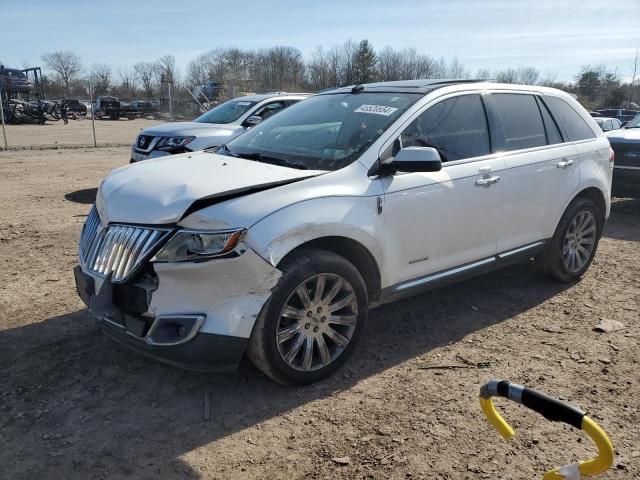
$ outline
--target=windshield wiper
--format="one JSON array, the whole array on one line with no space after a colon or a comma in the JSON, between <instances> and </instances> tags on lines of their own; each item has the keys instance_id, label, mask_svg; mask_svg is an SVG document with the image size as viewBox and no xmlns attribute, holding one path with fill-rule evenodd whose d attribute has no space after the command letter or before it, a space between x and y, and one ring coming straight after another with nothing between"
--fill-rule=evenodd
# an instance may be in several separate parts
<instances>
[{"instance_id":1,"label":"windshield wiper","mask_svg":"<svg viewBox=\"0 0 640 480\"><path fill-rule=\"evenodd\" d=\"M246 153L234 153L230 152L228 148L225 147L225 150L230 153L230 155L237 157L255 161L262 163L270 164L292 168L304 170L308 169L308 167L300 163L290 162L283 159L270 156L264 155L258 152Z\"/></svg>"},{"instance_id":2,"label":"windshield wiper","mask_svg":"<svg viewBox=\"0 0 640 480\"><path fill-rule=\"evenodd\" d=\"M258 152L244 153L237 153L233 152L224 144L219 147L218 153L224 150L226 154L233 157L246 159L269 164L304 170L308 170L308 167L300 163L290 162L283 159L264 155Z\"/></svg>"}]
</instances>

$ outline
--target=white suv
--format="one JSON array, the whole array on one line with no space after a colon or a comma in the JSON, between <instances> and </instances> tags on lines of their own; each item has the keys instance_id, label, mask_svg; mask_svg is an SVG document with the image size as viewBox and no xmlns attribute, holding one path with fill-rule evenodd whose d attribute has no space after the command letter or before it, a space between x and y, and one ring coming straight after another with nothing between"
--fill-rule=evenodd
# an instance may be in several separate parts
<instances>
[{"instance_id":1,"label":"white suv","mask_svg":"<svg viewBox=\"0 0 640 480\"><path fill-rule=\"evenodd\" d=\"M332 373L350 356L362 334L370 307L517 262L533 260L539 269L564 282L576 281L591 264L609 211L613 157L607 140L590 115L569 95L550 88L470 82L420 80L361 85L324 92L295 105L236 138L217 153L197 152L116 169L104 180L80 238L80 266L75 270L78 292L108 334L140 352L185 368L212 369L236 365L246 353L257 367L277 381L298 384L313 382Z\"/></svg>"},{"instance_id":2,"label":"white suv","mask_svg":"<svg viewBox=\"0 0 640 480\"><path fill-rule=\"evenodd\" d=\"M146 128L137 136L131 148L131 163L154 158L218 147L234 138L264 120L280 112L310 95L305 93L272 92L272 93L239 97L220 104L190 122L180 122L160 124Z\"/></svg>"}]
</instances>

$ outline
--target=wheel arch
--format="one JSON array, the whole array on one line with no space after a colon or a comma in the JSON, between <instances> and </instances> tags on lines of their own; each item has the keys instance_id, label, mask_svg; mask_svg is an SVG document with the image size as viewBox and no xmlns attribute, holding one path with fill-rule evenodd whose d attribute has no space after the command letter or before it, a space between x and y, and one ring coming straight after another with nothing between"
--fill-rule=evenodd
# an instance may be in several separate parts
<instances>
[{"instance_id":1,"label":"wheel arch","mask_svg":"<svg viewBox=\"0 0 640 480\"><path fill-rule=\"evenodd\" d=\"M378 301L380 297L381 287L381 274L377 261L373 255L362 243L350 238L342 236L333 235L314 238L298 245L283 256L275 267L278 267L284 261L304 250L311 249L319 249L333 252L343 257L353 264L362 276L366 286L369 299L372 303Z\"/></svg>"},{"instance_id":2,"label":"wheel arch","mask_svg":"<svg viewBox=\"0 0 640 480\"><path fill-rule=\"evenodd\" d=\"M590 200L595 203L601 215L600 219L603 225L605 221L607 213L607 205L604 194L599 188L591 186L584 189L579 192L574 198L585 198Z\"/></svg>"}]
</instances>

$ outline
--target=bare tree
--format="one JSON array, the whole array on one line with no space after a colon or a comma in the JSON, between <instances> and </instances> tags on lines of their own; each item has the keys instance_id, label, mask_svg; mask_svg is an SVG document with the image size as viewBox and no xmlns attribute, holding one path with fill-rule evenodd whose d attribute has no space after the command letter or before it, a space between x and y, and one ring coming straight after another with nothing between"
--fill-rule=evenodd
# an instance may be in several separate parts
<instances>
[{"instance_id":1,"label":"bare tree","mask_svg":"<svg viewBox=\"0 0 640 480\"><path fill-rule=\"evenodd\" d=\"M517 83L527 85L533 85L537 84L540 77L539 71L534 67L520 67L517 72L518 76L517 77Z\"/></svg>"},{"instance_id":2,"label":"bare tree","mask_svg":"<svg viewBox=\"0 0 640 480\"><path fill-rule=\"evenodd\" d=\"M551 87L554 86L558 83L557 80L557 75L556 73L551 71L547 71L544 75L544 76L539 83L543 86Z\"/></svg>"},{"instance_id":3,"label":"bare tree","mask_svg":"<svg viewBox=\"0 0 640 480\"><path fill-rule=\"evenodd\" d=\"M136 81L136 75L135 70L129 67L121 67L117 69L117 74L119 79L119 83L118 87L119 95L127 98L131 98L135 97L137 88Z\"/></svg>"},{"instance_id":4,"label":"bare tree","mask_svg":"<svg viewBox=\"0 0 640 480\"><path fill-rule=\"evenodd\" d=\"M477 79L486 80L490 80L492 77L491 71L489 69L485 68L479 68L476 73L476 77Z\"/></svg>"},{"instance_id":5,"label":"bare tree","mask_svg":"<svg viewBox=\"0 0 640 480\"><path fill-rule=\"evenodd\" d=\"M457 57L454 57L450 64L448 68L447 76L453 79L464 79L469 77L470 73L458 59Z\"/></svg>"},{"instance_id":6,"label":"bare tree","mask_svg":"<svg viewBox=\"0 0 640 480\"><path fill-rule=\"evenodd\" d=\"M148 99L153 97L155 89L154 88L154 80L156 71L156 67L154 63L150 62L139 62L134 65L134 70L138 79L140 82L145 95Z\"/></svg>"},{"instance_id":7,"label":"bare tree","mask_svg":"<svg viewBox=\"0 0 640 480\"><path fill-rule=\"evenodd\" d=\"M312 54L310 59L307 63L307 67L306 71L307 75L307 80L311 88L317 90L321 90L333 86L331 79L331 70L329 54L323 50L322 46L318 46Z\"/></svg>"},{"instance_id":8,"label":"bare tree","mask_svg":"<svg viewBox=\"0 0 640 480\"><path fill-rule=\"evenodd\" d=\"M165 55L156 60L155 65L156 65L155 72L159 83L164 83L169 84L173 87L175 87L179 80L179 76L176 65L175 57L172 55Z\"/></svg>"},{"instance_id":9,"label":"bare tree","mask_svg":"<svg viewBox=\"0 0 640 480\"><path fill-rule=\"evenodd\" d=\"M186 75L186 81L188 85L202 85L206 83L209 78L208 75L208 63L206 55L201 55L194 59L188 63Z\"/></svg>"},{"instance_id":10,"label":"bare tree","mask_svg":"<svg viewBox=\"0 0 640 480\"><path fill-rule=\"evenodd\" d=\"M90 76L91 82L92 82L95 95L103 95L107 94L110 88L111 84L111 69L109 65L103 64L95 64L91 67Z\"/></svg>"},{"instance_id":11,"label":"bare tree","mask_svg":"<svg viewBox=\"0 0 640 480\"><path fill-rule=\"evenodd\" d=\"M73 82L78 79L78 76L82 68L82 63L80 57L70 51L58 51L60 52L47 53L42 56L42 60L46 63L49 68L55 72L58 78L67 90L68 90Z\"/></svg>"}]
</instances>

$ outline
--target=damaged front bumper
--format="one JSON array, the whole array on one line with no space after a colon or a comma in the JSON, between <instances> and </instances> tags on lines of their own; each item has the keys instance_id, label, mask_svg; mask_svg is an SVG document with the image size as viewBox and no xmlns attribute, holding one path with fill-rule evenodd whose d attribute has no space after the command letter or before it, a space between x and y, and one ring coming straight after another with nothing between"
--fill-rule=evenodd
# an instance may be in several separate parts
<instances>
[{"instance_id":1,"label":"damaged front bumper","mask_svg":"<svg viewBox=\"0 0 640 480\"><path fill-rule=\"evenodd\" d=\"M99 277L76 266L74 271L78 293L106 334L135 351L184 369L209 371L234 368L242 358L255 321L280 276L280 272L251 250L247 248L242 255L201 262L157 263L124 284L113 284L108 277Z\"/></svg>"}]
</instances>

